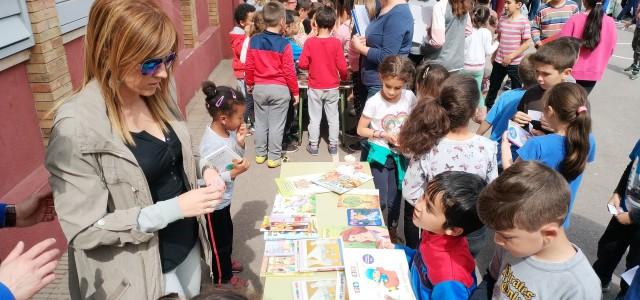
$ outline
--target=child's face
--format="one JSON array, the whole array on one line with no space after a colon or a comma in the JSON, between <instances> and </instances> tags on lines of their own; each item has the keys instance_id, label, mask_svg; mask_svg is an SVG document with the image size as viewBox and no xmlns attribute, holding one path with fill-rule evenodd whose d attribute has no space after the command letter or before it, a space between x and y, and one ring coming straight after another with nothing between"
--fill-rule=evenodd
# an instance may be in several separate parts
<instances>
[{"instance_id":1,"label":"child's face","mask_svg":"<svg viewBox=\"0 0 640 300\"><path fill-rule=\"evenodd\" d=\"M237 130L244 121L245 105L234 105L234 109L232 114L228 116L224 115L220 116L220 121L225 129L226 130Z\"/></svg>"},{"instance_id":2,"label":"child's face","mask_svg":"<svg viewBox=\"0 0 640 300\"><path fill-rule=\"evenodd\" d=\"M387 101L391 102L395 102L399 100L401 96L403 89L405 85L405 81L397 77L383 77L382 80L382 87L381 94L383 98Z\"/></svg>"},{"instance_id":3,"label":"child's face","mask_svg":"<svg viewBox=\"0 0 640 300\"><path fill-rule=\"evenodd\" d=\"M427 199L428 195L429 194L425 193L418 201L415 206L413 214L413 223L418 227L436 234L445 234L445 229L443 226L446 220L443 207L441 194L437 194L436 199ZM430 209L426 209L429 202L431 206Z\"/></svg>"},{"instance_id":4,"label":"child's face","mask_svg":"<svg viewBox=\"0 0 640 300\"><path fill-rule=\"evenodd\" d=\"M240 25L246 30L252 26L253 24L253 23L255 12L249 12L244 20L240 22Z\"/></svg>"},{"instance_id":5,"label":"child's face","mask_svg":"<svg viewBox=\"0 0 640 300\"><path fill-rule=\"evenodd\" d=\"M296 17L294 18L294 22L286 26L286 35L290 37L293 36L297 35L299 31L299 19L300 18Z\"/></svg>"},{"instance_id":6,"label":"child's face","mask_svg":"<svg viewBox=\"0 0 640 300\"><path fill-rule=\"evenodd\" d=\"M542 250L545 245L545 240L544 235L541 229L533 232L529 232L518 228L501 231L496 231L494 238L495 243L503 248L515 257L525 257L534 255Z\"/></svg>"},{"instance_id":7,"label":"child's face","mask_svg":"<svg viewBox=\"0 0 640 300\"><path fill-rule=\"evenodd\" d=\"M516 12L520 11L521 3L517 2L514 0L506 0L505 3L505 10L507 11L508 15L511 15Z\"/></svg>"},{"instance_id":8,"label":"child's face","mask_svg":"<svg viewBox=\"0 0 640 300\"><path fill-rule=\"evenodd\" d=\"M547 90L560 83L564 81L569 74L571 73L571 69L566 69L561 72L557 70L550 64L537 63L535 66L536 78L539 85L545 90Z\"/></svg>"}]
</instances>

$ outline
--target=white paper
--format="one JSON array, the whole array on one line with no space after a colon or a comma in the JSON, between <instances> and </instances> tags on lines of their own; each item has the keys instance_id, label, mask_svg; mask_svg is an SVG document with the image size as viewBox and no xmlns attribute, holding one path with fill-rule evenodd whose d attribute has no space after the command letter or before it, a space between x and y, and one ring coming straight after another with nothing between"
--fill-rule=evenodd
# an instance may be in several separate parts
<instances>
[{"instance_id":1,"label":"white paper","mask_svg":"<svg viewBox=\"0 0 640 300\"><path fill-rule=\"evenodd\" d=\"M364 37L368 26L370 23L370 21L367 9L366 9L365 5L354 5L354 7L352 11L352 16L355 21L356 30L359 35Z\"/></svg>"},{"instance_id":2,"label":"white paper","mask_svg":"<svg viewBox=\"0 0 640 300\"><path fill-rule=\"evenodd\" d=\"M621 278L630 285L631 285L634 277L637 271L640 266L636 266L621 274Z\"/></svg>"},{"instance_id":3,"label":"white paper","mask_svg":"<svg viewBox=\"0 0 640 300\"><path fill-rule=\"evenodd\" d=\"M425 6L412 4L409 6L413 17L414 22L413 35L412 41L415 43L422 44L429 39L429 34L426 28L430 28L432 23L433 6Z\"/></svg>"},{"instance_id":4,"label":"white paper","mask_svg":"<svg viewBox=\"0 0 640 300\"><path fill-rule=\"evenodd\" d=\"M611 204L607 204L608 211L613 215L617 215L619 213L615 206Z\"/></svg>"},{"instance_id":5,"label":"white paper","mask_svg":"<svg viewBox=\"0 0 640 300\"><path fill-rule=\"evenodd\" d=\"M228 171L232 165L234 160L242 160L242 157L240 156L227 146L226 145L207 156L205 158L206 161L212 163L218 170L220 172Z\"/></svg>"},{"instance_id":6,"label":"white paper","mask_svg":"<svg viewBox=\"0 0 640 300\"><path fill-rule=\"evenodd\" d=\"M531 134L525 130L520 127L520 125L510 120L508 122L508 132L507 137L509 141L513 144L518 147L522 147L527 140L531 137Z\"/></svg>"},{"instance_id":7,"label":"white paper","mask_svg":"<svg viewBox=\"0 0 640 300\"><path fill-rule=\"evenodd\" d=\"M542 112L535 110L528 110L527 115L533 120L539 121L543 115Z\"/></svg>"}]
</instances>

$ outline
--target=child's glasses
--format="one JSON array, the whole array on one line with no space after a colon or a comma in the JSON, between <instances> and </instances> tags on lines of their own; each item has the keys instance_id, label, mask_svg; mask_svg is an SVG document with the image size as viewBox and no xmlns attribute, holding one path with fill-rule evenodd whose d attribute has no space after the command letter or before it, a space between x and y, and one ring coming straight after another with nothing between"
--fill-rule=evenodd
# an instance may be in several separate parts
<instances>
[{"instance_id":1,"label":"child's glasses","mask_svg":"<svg viewBox=\"0 0 640 300\"><path fill-rule=\"evenodd\" d=\"M172 65L176 58L176 53L171 51L166 57L160 58L154 58L146 59L140 66L140 71L142 75L147 76L154 74L158 69L163 62L166 69L170 69Z\"/></svg>"}]
</instances>

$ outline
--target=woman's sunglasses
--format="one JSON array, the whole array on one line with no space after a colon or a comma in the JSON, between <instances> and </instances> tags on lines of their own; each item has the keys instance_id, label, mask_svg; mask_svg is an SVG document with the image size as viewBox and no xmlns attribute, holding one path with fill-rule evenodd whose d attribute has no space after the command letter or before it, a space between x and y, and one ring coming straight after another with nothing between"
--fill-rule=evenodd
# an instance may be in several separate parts
<instances>
[{"instance_id":1,"label":"woman's sunglasses","mask_svg":"<svg viewBox=\"0 0 640 300\"><path fill-rule=\"evenodd\" d=\"M176 53L171 51L166 57L162 58L153 58L145 60L140 66L140 70L142 75L147 76L154 74L158 69L163 62L166 69L170 69L172 65L176 58Z\"/></svg>"}]
</instances>

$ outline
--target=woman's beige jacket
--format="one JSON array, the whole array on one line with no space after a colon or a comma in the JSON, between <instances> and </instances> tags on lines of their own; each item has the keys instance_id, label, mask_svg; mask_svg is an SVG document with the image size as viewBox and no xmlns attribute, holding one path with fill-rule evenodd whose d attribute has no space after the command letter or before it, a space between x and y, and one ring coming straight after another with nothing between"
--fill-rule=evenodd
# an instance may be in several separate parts
<instances>
[{"instance_id":1,"label":"woman's beige jacket","mask_svg":"<svg viewBox=\"0 0 640 300\"><path fill-rule=\"evenodd\" d=\"M68 241L69 265L69 284L71 299L156 299L163 295L164 283L159 252L159 242L157 233L139 232L137 218L142 208L153 204L146 178L132 153L117 134L112 130L106 111L106 106L97 81L92 81L59 108L54 121L46 156L46 167L51 174L50 183L54 194L55 206L63 231ZM197 166L193 154L190 135L183 121L173 121L169 123L181 141L184 171L191 189L196 188ZM211 251L204 217L198 217L201 252L207 264L211 264Z\"/></svg>"}]
</instances>

